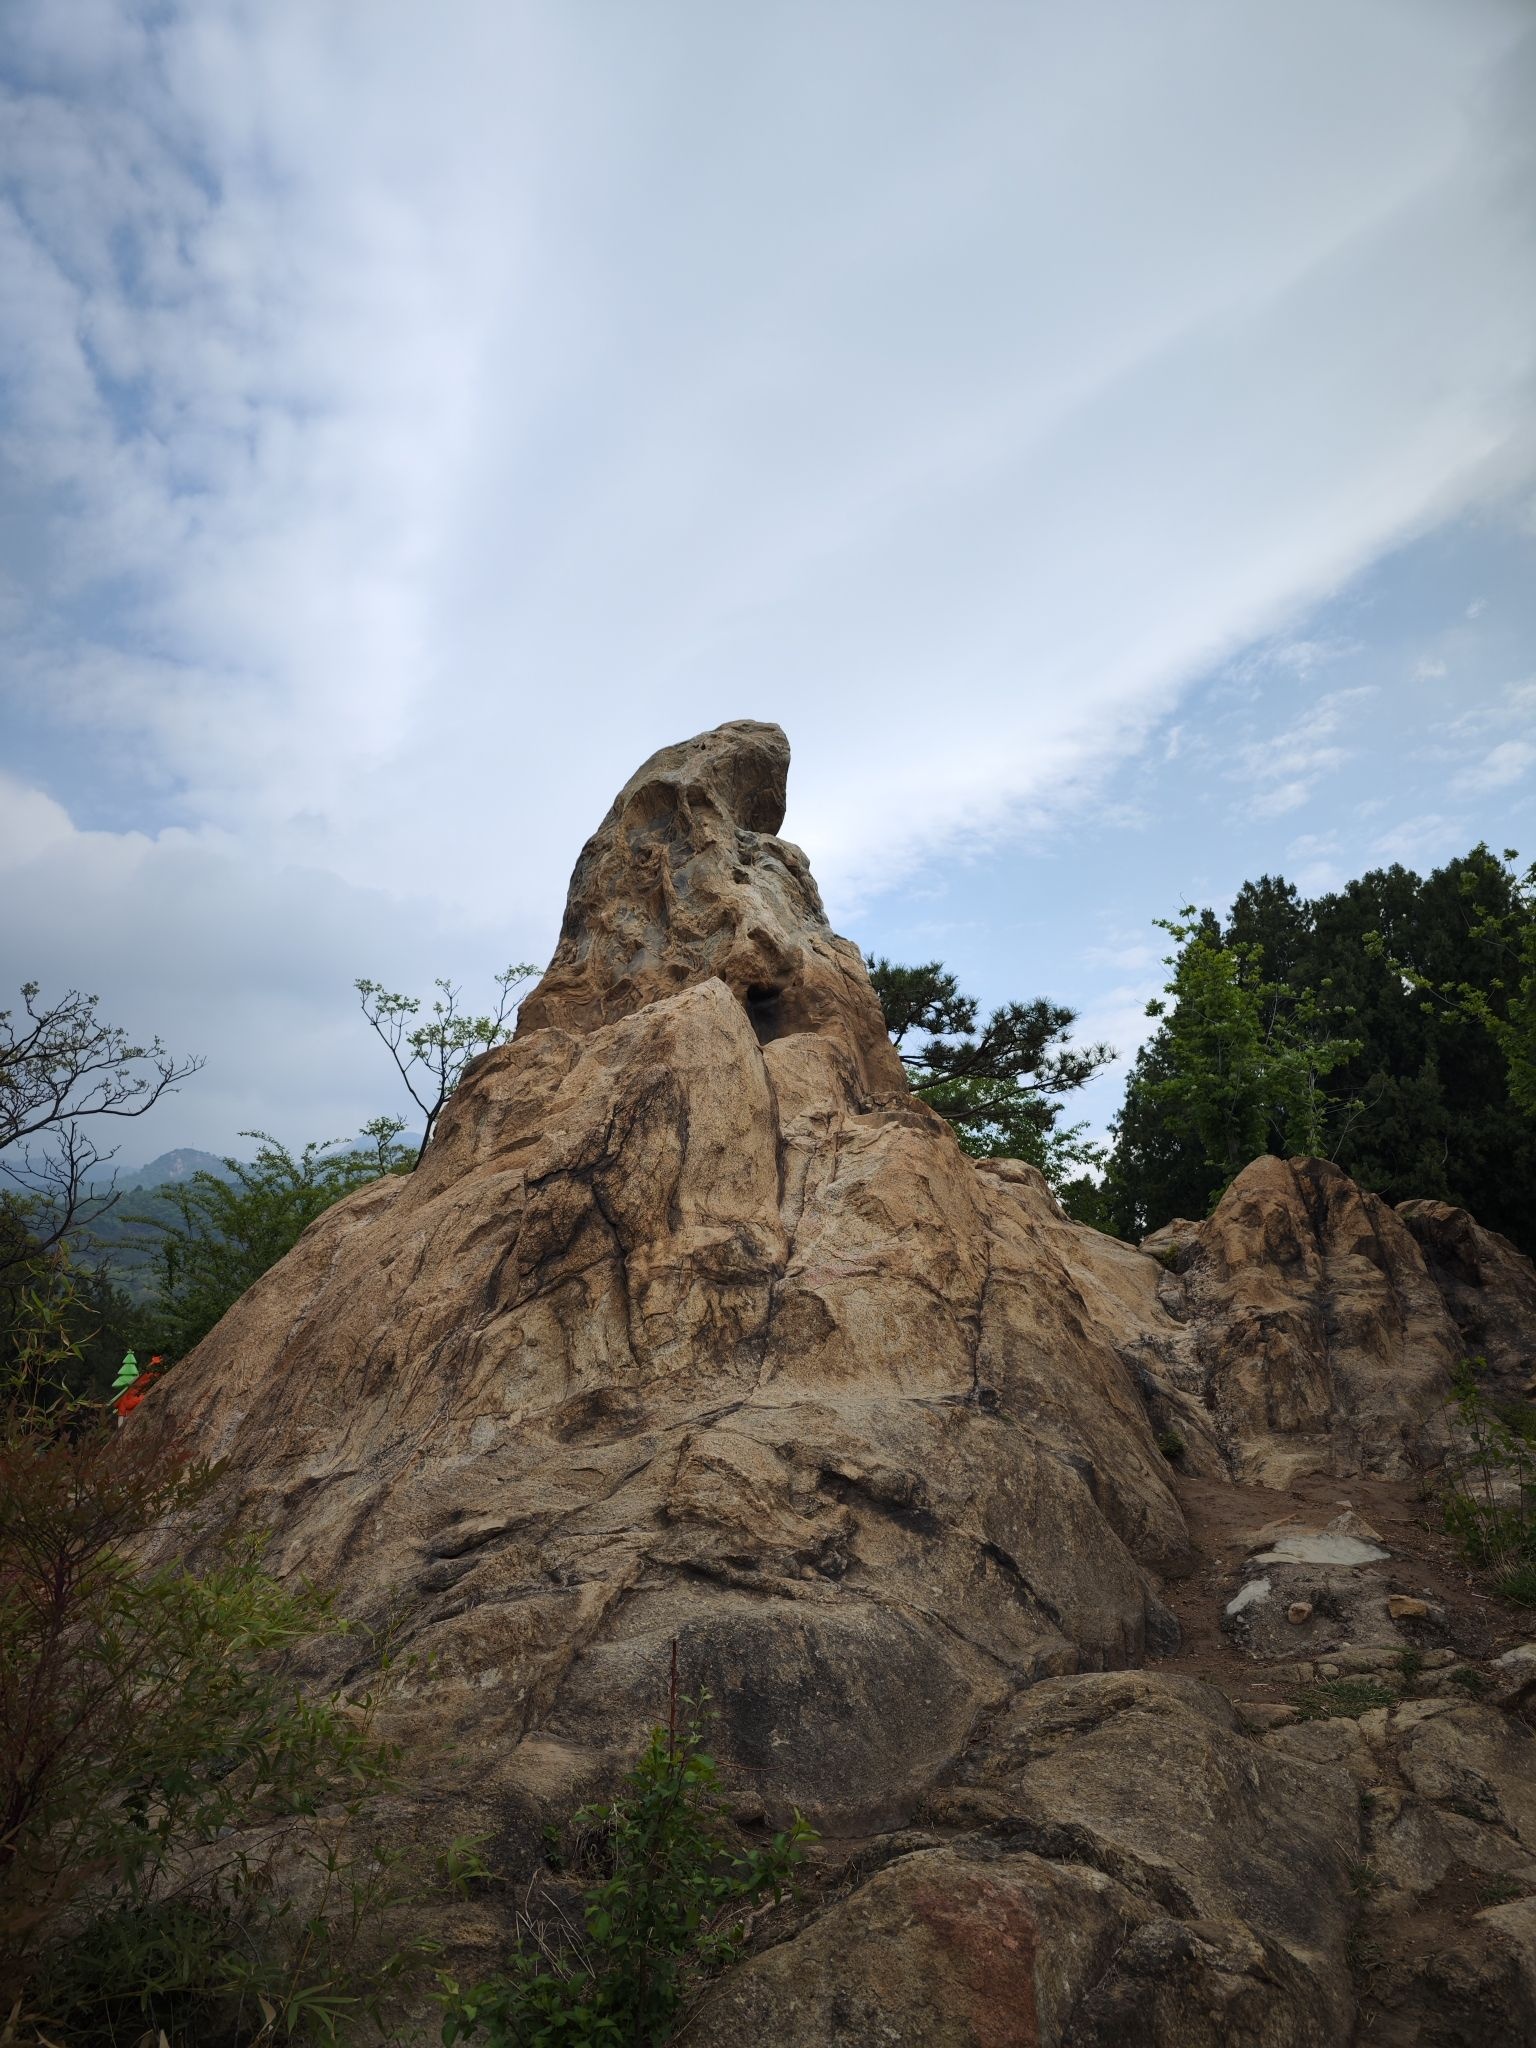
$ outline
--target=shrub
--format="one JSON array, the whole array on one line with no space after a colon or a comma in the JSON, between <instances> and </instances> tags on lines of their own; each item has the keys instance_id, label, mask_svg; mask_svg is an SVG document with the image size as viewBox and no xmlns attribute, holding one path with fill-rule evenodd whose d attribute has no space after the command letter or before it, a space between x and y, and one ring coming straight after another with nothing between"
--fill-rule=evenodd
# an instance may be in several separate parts
<instances>
[{"instance_id":1,"label":"shrub","mask_svg":"<svg viewBox=\"0 0 1536 2048\"><path fill-rule=\"evenodd\" d=\"M1383 1890L1386 1880L1377 1867L1366 1861L1357 1861L1350 1866L1349 1881L1351 1891L1356 1900L1367 1904Z\"/></svg>"},{"instance_id":2,"label":"shrub","mask_svg":"<svg viewBox=\"0 0 1536 2048\"><path fill-rule=\"evenodd\" d=\"M1495 1573L1492 1582L1495 1593L1510 1604L1525 1607L1536 1607L1536 1561L1523 1560Z\"/></svg>"},{"instance_id":3,"label":"shrub","mask_svg":"<svg viewBox=\"0 0 1536 2048\"><path fill-rule=\"evenodd\" d=\"M698 1703L678 1700L675 1644L668 1726L655 1728L616 1801L579 1811L574 1824L596 1841L601 1873L583 1897L583 1935L560 1943L531 1926L505 1974L466 1992L447 1976L442 1979L445 2045L483 2036L490 2048L571 2048L590 2043L632 2044L644 2048L668 2040L690 1994L738 1953L754 1910L782 1898L814 1833L799 1816L765 1848L742 1855L730 1845L716 1767L705 1751Z\"/></svg>"},{"instance_id":4,"label":"shrub","mask_svg":"<svg viewBox=\"0 0 1536 2048\"><path fill-rule=\"evenodd\" d=\"M1302 1720L1338 1717L1356 1718L1374 1707L1395 1705L1399 1696L1396 1689L1372 1678L1350 1677L1322 1681L1301 1691L1297 1700L1298 1714Z\"/></svg>"},{"instance_id":5,"label":"shrub","mask_svg":"<svg viewBox=\"0 0 1536 2048\"><path fill-rule=\"evenodd\" d=\"M250 1544L226 1544L199 1570L146 1564L135 1549L157 1524L195 1504L213 1476L158 1438L141 1414L114 1431L105 1412L59 1395L60 1359L43 1360L35 1349L9 1356L9 1383L0 1381L0 2015L11 2015L3 2038L95 2048L162 2036L171 2048L227 2048L264 2038L333 2039L343 2018L376 2010L388 1983L423 1958L420 1942L378 1960L377 1916L422 1890L396 1851L358 1844L368 1801L388 1784L393 1758L370 1734L367 1704L306 1697L282 1675L282 1653L339 1625L317 1593L280 1587Z\"/></svg>"},{"instance_id":6,"label":"shrub","mask_svg":"<svg viewBox=\"0 0 1536 2048\"><path fill-rule=\"evenodd\" d=\"M1452 1399L1458 1439L1441 1503L1445 1525L1471 1563L1491 1571L1494 1593L1517 1605L1536 1605L1536 1454L1522 1424L1518 1427L1491 1406L1477 1380L1483 1359L1463 1359L1454 1377Z\"/></svg>"}]
</instances>

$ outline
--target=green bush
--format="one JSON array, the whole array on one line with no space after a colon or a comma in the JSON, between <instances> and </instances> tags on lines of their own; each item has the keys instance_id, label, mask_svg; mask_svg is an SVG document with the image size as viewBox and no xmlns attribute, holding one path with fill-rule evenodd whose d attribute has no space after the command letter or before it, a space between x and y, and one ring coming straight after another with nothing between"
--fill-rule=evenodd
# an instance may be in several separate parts
<instances>
[{"instance_id":1,"label":"green bush","mask_svg":"<svg viewBox=\"0 0 1536 2048\"><path fill-rule=\"evenodd\" d=\"M377 2012L391 1982L426 1959L422 1942L379 1954L379 1915L423 1896L424 1883L398 1852L366 1840L368 1803L390 1783L393 1757L370 1733L368 1703L306 1697L283 1673L284 1654L340 1625L317 1593L279 1586L250 1544L224 1544L196 1571L141 1561L145 1535L198 1501L213 1473L189 1464L137 1415L114 1431L109 1413L62 1397L59 1378L68 1366L45 1330L1 1360L0 1378L0 2033L7 2042L110 2048L163 2036L171 2048L233 2048L260 2040L334 2040L343 2022Z\"/></svg>"},{"instance_id":2,"label":"green bush","mask_svg":"<svg viewBox=\"0 0 1536 2048\"><path fill-rule=\"evenodd\" d=\"M397 1119L379 1119L367 1128L374 1148L339 1153L318 1142L308 1143L297 1156L262 1131L241 1132L260 1141L253 1162L224 1159L227 1179L202 1171L156 1192L161 1213L131 1213L126 1220L158 1238L159 1287L151 1315L158 1342L175 1357L183 1356L205 1337L240 1296L292 1248L308 1225L346 1194L409 1163L415 1155L393 1143L401 1128Z\"/></svg>"},{"instance_id":3,"label":"green bush","mask_svg":"<svg viewBox=\"0 0 1536 2048\"><path fill-rule=\"evenodd\" d=\"M1300 1691L1297 1701L1298 1714L1302 1720L1341 1717L1355 1718L1373 1708L1394 1705L1400 1696L1396 1688L1377 1680L1360 1676L1321 1681Z\"/></svg>"},{"instance_id":4,"label":"green bush","mask_svg":"<svg viewBox=\"0 0 1536 2048\"><path fill-rule=\"evenodd\" d=\"M1494 1593L1516 1605L1536 1605L1536 1451L1525 1431L1523 1414L1515 1423L1492 1407L1477 1379L1485 1364L1481 1358L1463 1359L1454 1377L1452 1399L1456 1438L1441 1503L1445 1526L1471 1563L1490 1572Z\"/></svg>"},{"instance_id":5,"label":"green bush","mask_svg":"<svg viewBox=\"0 0 1536 2048\"><path fill-rule=\"evenodd\" d=\"M766 1848L742 1855L730 1844L714 1761L703 1751L703 1730L695 1710L679 1725L675 1672L669 1726L655 1728L616 1801L578 1812L574 1823L597 1848L601 1873L583 1896L583 1935L557 1942L538 1929L519 1945L505 1974L467 1991L443 1977L444 2044L482 2038L490 2048L579 2048L598 2043L650 2048L669 2039L691 1994L740 1950L753 1909L782 1898L814 1833L798 1815Z\"/></svg>"}]
</instances>

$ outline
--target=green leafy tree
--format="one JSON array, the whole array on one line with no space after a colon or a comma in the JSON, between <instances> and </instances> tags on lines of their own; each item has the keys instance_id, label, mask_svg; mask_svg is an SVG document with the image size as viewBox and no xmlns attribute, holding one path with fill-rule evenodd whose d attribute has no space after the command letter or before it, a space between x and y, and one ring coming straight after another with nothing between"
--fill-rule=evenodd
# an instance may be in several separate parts
<instances>
[{"instance_id":1,"label":"green leafy tree","mask_svg":"<svg viewBox=\"0 0 1536 2048\"><path fill-rule=\"evenodd\" d=\"M368 1150L339 1152L329 1145L311 1141L297 1155L259 1130L240 1133L259 1140L254 1161L223 1160L228 1179L203 1171L158 1191L158 1213L142 1215L141 1226L157 1243L161 1282L153 1308L157 1344L168 1354L179 1357L203 1339L239 1297L295 1244L308 1225L339 1199L365 1183L410 1164L411 1153L393 1143L401 1127L396 1119L377 1119L366 1133L373 1141Z\"/></svg>"},{"instance_id":2,"label":"green leafy tree","mask_svg":"<svg viewBox=\"0 0 1536 2048\"><path fill-rule=\"evenodd\" d=\"M1264 876L1240 889L1224 931L1208 920L1207 937L1237 952L1240 987L1260 993L1259 1029L1306 1040L1341 1038L1351 1049L1327 1072L1320 1102L1278 1094L1266 1143L1281 1154L1319 1148L1308 1134L1318 1107L1325 1113L1325 1149L1353 1178L1392 1201L1423 1195L1460 1204L1528 1250L1536 1250L1536 1122L1523 1092L1536 991L1531 960L1533 882L1509 853L1500 861L1481 845L1423 879L1399 865L1370 871L1336 891L1305 901L1280 877ZM1164 1085L1173 1075L1166 1031L1146 1043L1131 1070L1106 1181L1115 1228L1132 1238L1178 1214L1200 1214L1221 1181L1191 1120L1174 1118Z\"/></svg>"},{"instance_id":3,"label":"green leafy tree","mask_svg":"<svg viewBox=\"0 0 1536 2048\"><path fill-rule=\"evenodd\" d=\"M0 1370L17 1361L36 1363L40 1347L58 1345L64 1363L50 1398L61 1399L104 1385L128 1338L129 1303L95 1260L94 1233L104 1227L119 1197L109 1168L115 1149L102 1144L101 1132L145 1113L203 1064L170 1054L158 1039L142 1045L100 1018L97 997L71 990L54 1002L44 1001L37 983L26 983L18 1007L0 1013Z\"/></svg>"},{"instance_id":4,"label":"green leafy tree","mask_svg":"<svg viewBox=\"0 0 1536 2048\"><path fill-rule=\"evenodd\" d=\"M429 1017L421 1023L422 999L388 991L378 982L360 978L355 984L365 1018L389 1054L412 1102L425 1118L423 1152L442 1109L458 1085L467 1064L475 1056L511 1038L518 988L539 971L531 963L513 964L494 977L496 999L492 1010L478 1015L461 1010L462 991L445 979L438 979Z\"/></svg>"},{"instance_id":5,"label":"green leafy tree","mask_svg":"<svg viewBox=\"0 0 1536 2048\"><path fill-rule=\"evenodd\" d=\"M954 1126L961 1145L974 1156L1013 1156L1039 1166L1059 1193L1073 1187L1085 1203L1095 1185L1091 1172L1102 1161L1102 1150L1087 1140L1085 1124L1062 1126L1063 1096L1073 1093L1116 1056L1108 1045L1076 1046L1069 1039L1076 1012L1043 999L1006 1003L980 1023L977 1000L961 992L956 977L936 961L913 967L871 957L867 964L892 1039L915 1091Z\"/></svg>"},{"instance_id":6,"label":"green leafy tree","mask_svg":"<svg viewBox=\"0 0 1536 2048\"><path fill-rule=\"evenodd\" d=\"M1132 1242L1175 1217L1204 1217L1220 1181L1208 1162L1206 1148L1194 1131L1169 1115L1163 1089L1174 1074L1167 1033L1159 1029L1140 1049L1128 1075L1125 1097L1113 1125L1114 1141L1102 1181L1109 1229Z\"/></svg>"},{"instance_id":7,"label":"green leafy tree","mask_svg":"<svg viewBox=\"0 0 1536 2048\"><path fill-rule=\"evenodd\" d=\"M1111 1213L1122 1226L1153 1228L1144 1159L1138 1201L1132 1197L1125 1157L1136 1141L1161 1140L1165 1196L1176 1189L1201 1214L1244 1165L1266 1150L1313 1154L1324 1151L1330 1120L1349 1113L1324 1087L1327 1078L1359 1050L1358 1042L1334 1033L1334 1008L1321 993L1268 977L1263 942L1224 936L1214 914L1187 906L1177 920L1157 920L1175 941L1165 998L1148 1003L1148 1014L1164 1021L1137 1063L1117 1130L1117 1151L1109 1175ZM1257 901L1266 911L1294 912L1293 892L1271 885Z\"/></svg>"},{"instance_id":8,"label":"green leafy tree","mask_svg":"<svg viewBox=\"0 0 1536 2048\"><path fill-rule=\"evenodd\" d=\"M1520 1103L1512 1058L1516 1043L1497 1028L1513 1015L1519 1030L1524 919L1514 867L1479 847L1422 879L1399 866L1373 871L1309 905L1312 922L1304 979L1315 988L1325 979L1351 1012L1350 1029L1362 1047L1333 1080L1361 1106L1335 1153L1347 1172L1392 1201L1423 1195L1463 1205L1528 1251L1536 1251L1536 1118Z\"/></svg>"},{"instance_id":9,"label":"green leafy tree","mask_svg":"<svg viewBox=\"0 0 1536 2048\"><path fill-rule=\"evenodd\" d=\"M578 1812L576 1827L602 1871L584 1894L582 1939L553 1940L541 1932L520 1946L507 1973L465 1992L450 1977L443 1980L445 2044L483 2037L491 2048L581 2048L600 2043L649 2048L669 2040L692 1995L740 1951L749 1914L783 1897L814 1833L798 1815L766 1847L743 1853L733 1844L716 1765L704 1749L700 1705L678 1697L675 1644L669 1722L655 1730L616 1800Z\"/></svg>"},{"instance_id":10,"label":"green leafy tree","mask_svg":"<svg viewBox=\"0 0 1536 2048\"><path fill-rule=\"evenodd\" d=\"M1536 862L1521 872L1516 850L1506 849L1500 861L1481 842L1460 866L1457 882L1467 908L1466 927L1470 945L1485 954L1486 969L1477 981L1438 982L1414 964L1416 949L1411 947L1405 960L1392 962L1414 989L1444 1008L1481 1026L1504 1056L1510 1100L1528 1118L1536 1117ZM1370 948L1379 957L1389 957L1379 934L1371 934ZM1503 887L1485 888L1496 870Z\"/></svg>"}]
</instances>

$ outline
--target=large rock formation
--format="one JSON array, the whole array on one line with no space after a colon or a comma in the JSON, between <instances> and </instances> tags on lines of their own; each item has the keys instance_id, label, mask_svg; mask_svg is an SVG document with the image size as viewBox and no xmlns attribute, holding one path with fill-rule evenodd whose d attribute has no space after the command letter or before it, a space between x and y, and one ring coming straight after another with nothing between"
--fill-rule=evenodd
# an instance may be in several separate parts
<instances>
[{"instance_id":1,"label":"large rock formation","mask_svg":"<svg viewBox=\"0 0 1536 2048\"><path fill-rule=\"evenodd\" d=\"M1069 1223L1032 1167L966 1159L943 1120L909 1095L856 948L830 933L803 853L778 838L789 749L777 728L739 721L657 754L628 784L578 860L557 952L509 1044L474 1062L415 1173L371 1185L328 1211L164 1384L144 1414L225 1465L208 1516L268 1529L274 1565L319 1578L373 1634L334 1646L326 1677L366 1680L364 1641L390 1641L389 1727L405 1747L422 1829L486 1831L512 1866L530 1864L541 1828L611 1776L662 1705L674 1641L687 1690L713 1696L721 1761L761 1813L803 1808L830 1845L877 1836L894 1856L828 1916L718 1986L697 2038L738 2042L1343 2043L1348 2024L1346 1863L1360 1842L1354 1780L1334 1763L1257 1752L1221 1694L1194 1680L1115 1675L1178 1648L1165 1590L1193 1561L1169 1455L1212 1480L1393 1471L1430 1454L1457 1334L1407 1224L1319 1161L1260 1161L1160 1259Z\"/></svg>"}]
</instances>

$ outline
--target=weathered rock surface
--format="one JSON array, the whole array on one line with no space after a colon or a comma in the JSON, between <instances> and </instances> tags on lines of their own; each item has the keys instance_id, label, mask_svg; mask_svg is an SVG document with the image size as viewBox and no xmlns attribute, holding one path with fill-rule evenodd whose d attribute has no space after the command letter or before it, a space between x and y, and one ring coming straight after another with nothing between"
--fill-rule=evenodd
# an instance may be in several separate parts
<instances>
[{"instance_id":1,"label":"weathered rock surface","mask_svg":"<svg viewBox=\"0 0 1536 2048\"><path fill-rule=\"evenodd\" d=\"M1169 1354L1174 1385L1199 1391L1236 1476L1280 1486L1301 1471L1404 1473L1437 1461L1444 1440L1443 1410L1450 1373L1462 1351L1462 1339L1405 1221L1326 1160L1262 1157L1237 1177L1206 1224L1180 1230L1174 1265L1159 1288L1163 1305L1190 1327L1188 1345Z\"/></svg>"},{"instance_id":2,"label":"weathered rock surface","mask_svg":"<svg viewBox=\"0 0 1536 2048\"><path fill-rule=\"evenodd\" d=\"M802 1807L835 1858L899 1836L903 1854L716 1987L690 2038L704 2042L1127 2043L1329 2048L1349 2040L1351 1990L1344 1962L1366 1740L1280 1744L1285 1710L1239 1719L1210 1686L1129 1670L1178 1648L1169 1588L1197 1564L1175 1490L1181 1472L1212 1482L1407 1471L1434 1457L1450 1366L1465 1345L1407 1221L1322 1161L1260 1159L1159 1259L1067 1221L1033 1167L965 1158L946 1123L908 1093L856 948L829 932L804 856L780 839L788 748L777 728L738 721L652 758L581 853L557 952L508 1044L473 1063L415 1173L369 1186L325 1213L139 1411L224 1467L207 1518L267 1529L275 1567L320 1579L370 1632L332 1646L315 1676L367 1685L387 1637L386 1725L408 1757L402 1829L485 1833L515 1876L532 1870L541 1829L608 1784L663 1706L674 1640L686 1692L711 1694L726 1774L771 1819ZM1270 1562L1274 1632L1297 1654L1286 1605L1314 1603L1305 1641L1407 1642L1381 1578L1347 1612L1323 1562ZM1453 1760L1409 1727L1393 1730L1393 1785L1441 1818ZM1487 1727L1454 1720L1474 1777L1495 1786L1493 1829L1528 1843L1526 1810ZM1513 1936L1485 1936L1515 1984Z\"/></svg>"},{"instance_id":3,"label":"weathered rock surface","mask_svg":"<svg viewBox=\"0 0 1536 2048\"><path fill-rule=\"evenodd\" d=\"M865 1089L877 1097L903 1097L906 1083L857 947L831 933L806 856L777 835L785 809L790 746L778 726L737 721L654 754L629 781L577 860L556 952L544 977L520 1008L518 1035L554 1027L583 1033L710 977L720 978L744 1006L761 1042L811 1032L836 1045L851 1059Z\"/></svg>"},{"instance_id":4,"label":"weathered rock surface","mask_svg":"<svg viewBox=\"0 0 1536 2048\"><path fill-rule=\"evenodd\" d=\"M1491 1391L1507 1399L1536 1392L1536 1265L1502 1236L1478 1224L1466 1210L1436 1201L1416 1200L1398 1204L1398 1212L1420 1248L1430 1274L1458 1328L1464 1353L1485 1360Z\"/></svg>"},{"instance_id":5,"label":"weathered rock surface","mask_svg":"<svg viewBox=\"0 0 1536 2048\"><path fill-rule=\"evenodd\" d=\"M827 933L804 863L770 835L781 811L785 744L774 728L739 724L662 754L635 778L579 862L562 944L512 1043L475 1062L415 1174L370 1187L327 1213L180 1368L162 1413L230 1467L216 1507L272 1529L275 1561L338 1587L343 1605L435 1665L406 1712L406 1733L438 1751L450 1735L472 1748L478 1799L525 1800L560 1750L574 1774L624 1753L664 1699L669 1643L680 1641L686 1686L714 1695L724 1751L771 1802L804 1806L826 1832L893 1824L966 1741L975 1716L1033 1675L1133 1663L1174 1638L1152 1576L1184 1564L1185 1530L1136 1384L1070 1262L1075 1233L1029 1169L977 1174L942 1120L906 1093L857 952ZM757 988L778 988L780 1036L766 1032Z\"/></svg>"},{"instance_id":6,"label":"weathered rock surface","mask_svg":"<svg viewBox=\"0 0 1536 2048\"><path fill-rule=\"evenodd\" d=\"M1048 1679L1012 1701L924 1805L918 1824L975 1828L952 1846L919 1851L880 1872L803 1934L734 1972L707 1998L690 2038L748 2048L882 2041L975 2048L1014 2042L1113 2048L1130 2041L1152 2048L1291 2048L1346 2039L1353 1998L1343 1951L1349 1918L1347 1872L1357 1849L1356 1791L1346 1772L1255 1750L1219 1693L1186 1679L1127 1673Z\"/></svg>"}]
</instances>

